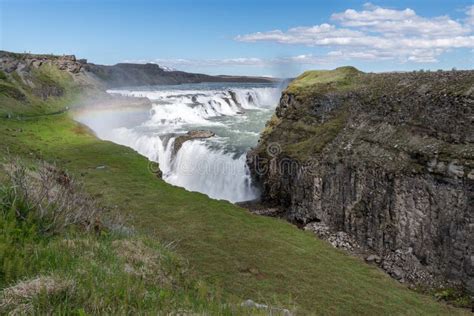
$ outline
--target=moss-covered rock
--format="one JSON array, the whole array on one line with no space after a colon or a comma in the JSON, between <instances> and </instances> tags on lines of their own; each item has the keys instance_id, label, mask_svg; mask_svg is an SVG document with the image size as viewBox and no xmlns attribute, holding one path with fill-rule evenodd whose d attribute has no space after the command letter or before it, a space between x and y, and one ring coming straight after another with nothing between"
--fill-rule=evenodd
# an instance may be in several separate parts
<instances>
[{"instance_id":1,"label":"moss-covered rock","mask_svg":"<svg viewBox=\"0 0 474 316\"><path fill-rule=\"evenodd\" d=\"M87 89L97 89L100 83L81 70L83 65L72 56L37 55L33 54L18 54L0 51L0 116L14 117L19 115L23 116L40 115L61 111L71 106L81 92Z\"/></svg>"}]
</instances>

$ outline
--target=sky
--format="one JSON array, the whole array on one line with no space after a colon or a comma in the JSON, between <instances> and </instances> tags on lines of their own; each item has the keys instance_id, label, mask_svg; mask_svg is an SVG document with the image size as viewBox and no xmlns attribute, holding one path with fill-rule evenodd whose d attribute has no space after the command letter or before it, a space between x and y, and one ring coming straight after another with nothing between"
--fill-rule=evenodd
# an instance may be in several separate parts
<instances>
[{"instance_id":1,"label":"sky","mask_svg":"<svg viewBox=\"0 0 474 316\"><path fill-rule=\"evenodd\" d=\"M352 65L364 71L405 71L419 69L474 69L474 4L472 0L371 1L331 1L231 0L152 0L0 0L0 46L2 50L18 52L72 54L97 64L113 64L121 62L154 63L186 71L213 74L258 75L281 77L295 76L307 69L330 69L345 65Z\"/></svg>"}]
</instances>

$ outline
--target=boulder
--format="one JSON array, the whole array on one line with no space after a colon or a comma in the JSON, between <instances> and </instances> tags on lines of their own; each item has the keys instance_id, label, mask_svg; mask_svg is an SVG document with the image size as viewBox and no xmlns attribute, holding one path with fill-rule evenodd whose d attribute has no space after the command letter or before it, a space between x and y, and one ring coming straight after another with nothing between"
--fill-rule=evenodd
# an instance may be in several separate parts
<instances>
[{"instance_id":1,"label":"boulder","mask_svg":"<svg viewBox=\"0 0 474 316\"><path fill-rule=\"evenodd\" d=\"M379 256L373 254L366 257L365 261L369 263L376 262L374 263L379 263L381 262L381 258Z\"/></svg>"},{"instance_id":2,"label":"boulder","mask_svg":"<svg viewBox=\"0 0 474 316\"><path fill-rule=\"evenodd\" d=\"M193 131L189 131L184 135L178 136L175 140L173 150L173 155L176 155L182 146L185 141L196 139L202 139L209 138L215 136L215 133L211 131L205 130L195 130Z\"/></svg>"}]
</instances>

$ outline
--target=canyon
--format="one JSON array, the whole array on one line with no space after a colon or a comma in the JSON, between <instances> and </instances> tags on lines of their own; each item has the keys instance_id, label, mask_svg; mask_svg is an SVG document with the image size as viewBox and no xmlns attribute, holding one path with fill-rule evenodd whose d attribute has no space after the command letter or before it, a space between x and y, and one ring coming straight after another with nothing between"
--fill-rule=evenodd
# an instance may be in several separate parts
<instances>
[{"instance_id":1,"label":"canyon","mask_svg":"<svg viewBox=\"0 0 474 316\"><path fill-rule=\"evenodd\" d=\"M459 284L470 291L474 291L474 212L473 208L474 176L474 133L473 129L474 87L474 71L450 71L371 74L363 73L352 67L345 67L330 71L315 71L305 73L299 77L284 91L274 116L268 123L256 148L249 152L247 159L253 176L262 186L262 204L279 209L280 216L310 229L319 227L346 234L373 255L369 261L376 259L379 265L399 280L416 284L431 285L445 282Z\"/></svg>"},{"instance_id":2,"label":"canyon","mask_svg":"<svg viewBox=\"0 0 474 316\"><path fill-rule=\"evenodd\" d=\"M0 57L0 148L3 159L14 154L29 162L44 161L55 164L85 184L86 192L126 219L126 235L119 237L132 248L145 249L138 238L147 237L146 244L179 240L176 249L206 281L218 280L225 292L238 297L239 303L262 297L262 306L290 307L296 304L300 314L329 311L344 314L358 312L403 313L409 310L423 314L460 313L465 311L436 303L432 298L402 287L375 267L334 249L327 243L281 220L251 214L234 203L260 197L263 215L276 215L307 229L340 248L362 247L367 262L378 265L400 281L431 286L461 286L469 291L472 287L472 156L472 88L474 81L472 71L458 71L367 74L350 67L304 73L285 89L275 110L281 90L262 82L192 83L149 87L115 87L121 80L103 78L89 69L87 61L70 56L33 55L1 52ZM204 174L193 188L174 168L174 161L186 160L202 165L206 158L211 166L225 155L242 177ZM82 269L72 271L69 265L58 265L85 294L105 285L107 294L120 288L132 293L137 307L157 285L151 282L143 292L106 282L82 284ZM112 256L103 266L104 271L114 271L116 280L126 279L128 269L108 269L123 261ZM56 254L69 259L72 250L63 247L65 235L60 234L44 241L59 244ZM249 134L237 149L231 136L236 123ZM133 121L133 125L111 126L102 123L112 120L114 114ZM221 195L225 186L231 194L238 183L245 185L241 195ZM85 236L111 250L107 242L94 235ZM147 70L134 81L147 85ZM25 246L25 253L40 246L35 241ZM469 297L462 296L457 305L467 307ZM90 128L73 120L79 113ZM207 302L190 310L205 311ZM250 118L256 123L250 130L245 121ZM218 308L234 307L218 300ZM157 127L170 127L163 134L157 133ZM94 264L87 256L80 266ZM133 278L134 286L141 286L141 278ZM137 65L135 69L152 68L161 67ZM228 136L228 148L219 147ZM88 304L88 296L83 296L80 304ZM93 129L94 118L102 129ZM88 242L81 247L88 255ZM260 190L245 191L250 185ZM150 310L156 311L156 304L149 304ZM170 261L170 269L180 265ZM149 135L137 135L144 129ZM249 144L255 147L246 154Z\"/></svg>"}]
</instances>

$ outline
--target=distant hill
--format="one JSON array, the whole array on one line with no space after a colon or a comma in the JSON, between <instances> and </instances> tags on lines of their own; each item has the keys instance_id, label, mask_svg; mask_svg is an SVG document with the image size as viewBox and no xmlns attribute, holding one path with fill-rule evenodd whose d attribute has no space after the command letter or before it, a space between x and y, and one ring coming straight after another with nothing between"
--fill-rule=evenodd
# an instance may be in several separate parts
<instances>
[{"instance_id":1,"label":"distant hill","mask_svg":"<svg viewBox=\"0 0 474 316\"><path fill-rule=\"evenodd\" d=\"M238 82L269 83L277 81L271 78L259 77L231 76L212 76L204 74L190 73L179 71L170 71L155 64L150 63L144 64L121 63L111 66L99 65L88 63L84 66L86 71L90 72L106 83L107 87L139 86L148 85L160 85L190 83L213 82Z\"/></svg>"},{"instance_id":2,"label":"distant hill","mask_svg":"<svg viewBox=\"0 0 474 316\"><path fill-rule=\"evenodd\" d=\"M73 73L86 72L89 77L94 77L100 81L106 88L114 88L128 86L161 85L167 85L189 83L216 82L238 82L261 83L270 83L279 81L278 79L265 77L235 76L230 76L226 75L216 76L172 70L166 67L162 67L157 64L149 63L145 64L119 63L115 65L100 65L92 63L88 63L86 59L78 59L73 55L60 55L16 53L4 51L0 51L0 67L8 73L16 70L18 64L23 64L27 66L39 67L42 63L53 63Z\"/></svg>"}]
</instances>

